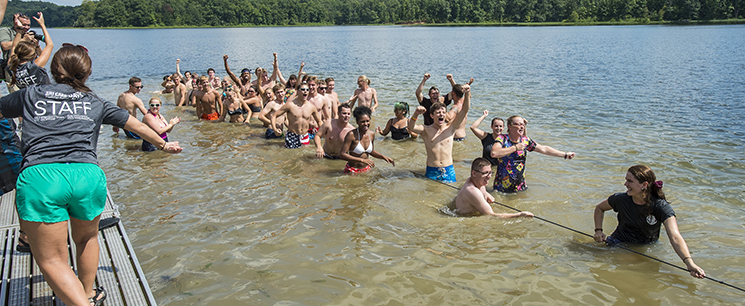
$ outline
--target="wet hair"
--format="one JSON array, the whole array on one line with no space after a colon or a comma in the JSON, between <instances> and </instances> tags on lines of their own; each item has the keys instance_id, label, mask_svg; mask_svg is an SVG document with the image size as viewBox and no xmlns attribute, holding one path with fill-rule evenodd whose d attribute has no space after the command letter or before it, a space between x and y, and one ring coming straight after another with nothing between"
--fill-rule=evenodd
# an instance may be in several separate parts
<instances>
[{"instance_id":1,"label":"wet hair","mask_svg":"<svg viewBox=\"0 0 745 306\"><path fill-rule=\"evenodd\" d=\"M34 43L27 41L20 41L16 46L14 50L14 54L9 58L9 71L11 71L12 78L10 84L10 85L14 85L17 81L16 74L17 69L21 62L26 62L34 60L37 57L36 52L36 46Z\"/></svg>"},{"instance_id":2,"label":"wet hair","mask_svg":"<svg viewBox=\"0 0 745 306\"><path fill-rule=\"evenodd\" d=\"M454 84L452 88L453 94L460 98L461 97L463 97L463 89L461 84Z\"/></svg>"},{"instance_id":3,"label":"wet hair","mask_svg":"<svg viewBox=\"0 0 745 306\"><path fill-rule=\"evenodd\" d=\"M128 82L129 82L129 85L134 86L135 83L143 81L140 78L136 77L131 77Z\"/></svg>"},{"instance_id":4,"label":"wet hair","mask_svg":"<svg viewBox=\"0 0 745 306\"><path fill-rule=\"evenodd\" d=\"M436 90L439 94L439 90L436 86L432 86L431 88L430 86L429 92L431 92L432 90Z\"/></svg>"},{"instance_id":5,"label":"wet hair","mask_svg":"<svg viewBox=\"0 0 745 306\"><path fill-rule=\"evenodd\" d=\"M346 108L351 110L351 106L350 105L345 103L341 103L338 107L338 113L341 113L343 108Z\"/></svg>"},{"instance_id":6,"label":"wet hair","mask_svg":"<svg viewBox=\"0 0 745 306\"><path fill-rule=\"evenodd\" d=\"M496 117L492 119L490 127L491 126L493 126L496 120L497 121L502 121L502 122L504 126L505 121L501 118L500 117Z\"/></svg>"},{"instance_id":7,"label":"wet hair","mask_svg":"<svg viewBox=\"0 0 745 306\"><path fill-rule=\"evenodd\" d=\"M335 82L335 81L332 77L328 77L325 79L325 83L329 84L327 83L331 82Z\"/></svg>"},{"instance_id":8,"label":"wet hair","mask_svg":"<svg viewBox=\"0 0 745 306\"><path fill-rule=\"evenodd\" d=\"M435 102L435 104L434 102L430 108L429 114L431 114L435 112L435 111L440 109L441 108L448 110L445 104L440 102Z\"/></svg>"},{"instance_id":9,"label":"wet hair","mask_svg":"<svg viewBox=\"0 0 745 306\"><path fill-rule=\"evenodd\" d=\"M92 71L91 70L92 64L91 59L88 54L83 48L76 46L63 46L53 56L50 67L50 71L56 83L61 84L67 84L77 91L86 92L92 92L85 84ZM130 78L130 84L132 83Z\"/></svg>"},{"instance_id":10,"label":"wet hair","mask_svg":"<svg viewBox=\"0 0 745 306\"><path fill-rule=\"evenodd\" d=\"M216 71L212 68L208 68L207 73L211 72L210 71L214 73Z\"/></svg>"},{"instance_id":11,"label":"wet hair","mask_svg":"<svg viewBox=\"0 0 745 306\"><path fill-rule=\"evenodd\" d=\"M357 78L360 79L361 79L367 83L367 85L370 85L371 84L371 80L364 75L362 75Z\"/></svg>"},{"instance_id":12,"label":"wet hair","mask_svg":"<svg viewBox=\"0 0 745 306\"><path fill-rule=\"evenodd\" d=\"M629 168L627 172L631 173L640 184L647 183L647 188L641 191L644 193L645 206L646 204L651 214L651 207L649 207L649 203L656 198L660 199L665 200L665 196L663 191L655 183L657 178L651 168L645 165L641 165L636 165Z\"/></svg>"},{"instance_id":13,"label":"wet hair","mask_svg":"<svg viewBox=\"0 0 745 306\"><path fill-rule=\"evenodd\" d=\"M190 71L185 71L184 74L184 78L188 72L189 76L190 74L190 78L192 74Z\"/></svg>"},{"instance_id":14,"label":"wet hair","mask_svg":"<svg viewBox=\"0 0 745 306\"><path fill-rule=\"evenodd\" d=\"M478 157L480 158L476 158L472 163L471 168L472 171L478 171L485 166L491 166L491 165L490 161L482 157Z\"/></svg>"},{"instance_id":15,"label":"wet hair","mask_svg":"<svg viewBox=\"0 0 745 306\"><path fill-rule=\"evenodd\" d=\"M398 102L394 104L394 112L400 110L402 110L404 113L404 117L408 116L409 110L410 108L407 102Z\"/></svg>"},{"instance_id":16,"label":"wet hair","mask_svg":"<svg viewBox=\"0 0 745 306\"><path fill-rule=\"evenodd\" d=\"M369 107L363 106L357 106L353 111L353 115L358 122L363 115L366 115L371 118L372 112L372 111Z\"/></svg>"}]
</instances>

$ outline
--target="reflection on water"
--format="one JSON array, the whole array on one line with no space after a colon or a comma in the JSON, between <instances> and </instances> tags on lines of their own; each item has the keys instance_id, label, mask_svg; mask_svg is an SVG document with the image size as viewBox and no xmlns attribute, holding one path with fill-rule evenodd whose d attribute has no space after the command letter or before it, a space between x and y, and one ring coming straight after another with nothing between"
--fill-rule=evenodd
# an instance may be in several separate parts
<instances>
[{"instance_id":1,"label":"reflection on water","mask_svg":"<svg viewBox=\"0 0 745 306\"><path fill-rule=\"evenodd\" d=\"M138 152L139 143L103 129L99 144L100 162L107 174L113 199L121 206L124 223L160 305L346 305L641 304L645 305L734 304L742 302L742 294L710 281L694 279L683 272L624 251L597 245L591 239L534 219L457 218L438 211L452 200L457 190L413 175L424 171L425 154L421 140L398 142L378 136L375 149L396 160L396 167L381 162L366 175L343 176L344 161L316 160L313 148L286 151L281 140L261 140L264 131L255 120L250 127L225 123L197 122L192 107L177 108L168 102L163 109L166 117L181 116L183 120L168 137L186 147L182 155ZM95 63L90 85L99 95L113 102L133 74L144 78L143 101L154 93L162 76L173 71L176 58L182 58L182 69L204 73L209 66L221 71L223 54L229 54L232 68L268 66L276 50L286 77L305 59L308 73L334 77L342 100L353 92L357 75L368 75L379 93L381 105L372 126L383 125L393 114L394 101L415 102L413 92L426 71L434 75L428 84L446 88L445 73L453 73L458 81L476 77L470 124L486 109L503 118L519 113L530 120L529 133L539 143L579 153L572 162L532 153L527 161L529 191L515 195L494 194L497 201L588 233L592 231L592 207L613 193L621 191L626 168L639 162L651 166L662 180L694 259L711 276L743 287L745 271L743 223L745 164L743 157L745 102L745 26L677 27L637 26L625 27L485 28L334 27L160 30L53 30L54 39L87 45ZM479 141L470 133L465 141L453 146L459 188L467 177L471 161L481 154ZM682 266L664 234L659 243L639 248L645 253ZM610 212L605 219L606 233L616 224ZM204 37L205 44L193 44L194 37ZM495 204L496 212L509 211Z\"/></svg>"}]
</instances>

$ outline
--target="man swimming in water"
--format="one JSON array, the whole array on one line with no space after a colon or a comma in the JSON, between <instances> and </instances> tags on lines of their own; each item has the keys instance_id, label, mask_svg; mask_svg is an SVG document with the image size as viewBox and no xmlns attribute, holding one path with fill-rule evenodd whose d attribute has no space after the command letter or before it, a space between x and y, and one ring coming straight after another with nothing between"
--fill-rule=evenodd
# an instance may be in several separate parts
<instances>
[{"instance_id":1,"label":"man swimming in water","mask_svg":"<svg viewBox=\"0 0 745 306\"><path fill-rule=\"evenodd\" d=\"M137 77L133 77L129 79L129 89L126 91L120 94L117 100L117 106L128 111L131 116L137 118L136 111L138 108L144 117L147 112L141 99L136 96L141 90L143 88L141 79ZM141 139L139 135L125 129L124 132L128 138L137 139ZM113 127L113 131L118 133L120 128Z\"/></svg>"},{"instance_id":2,"label":"man swimming in water","mask_svg":"<svg viewBox=\"0 0 745 306\"><path fill-rule=\"evenodd\" d=\"M307 100L310 90L307 84L301 83L297 89L297 93L294 100L285 104L278 110L272 113L270 127L277 127L277 118L287 113L288 128L285 134L285 147L290 148L299 148L310 143L310 137L308 133L311 118L315 120L318 126L322 126L323 122L320 117L315 106L311 104ZM280 136L282 131L274 130L275 135Z\"/></svg>"},{"instance_id":3,"label":"man swimming in water","mask_svg":"<svg viewBox=\"0 0 745 306\"><path fill-rule=\"evenodd\" d=\"M532 213L527 211L516 213L495 213L489 204L494 202L494 197L487 193L485 186L489 183L489 180L492 175L491 164L487 159L480 157L474 160L471 166L471 174L464 185L460 190L454 201L451 203L450 208L460 215L489 215L504 218L529 217L535 217Z\"/></svg>"},{"instance_id":4,"label":"man swimming in water","mask_svg":"<svg viewBox=\"0 0 745 306\"><path fill-rule=\"evenodd\" d=\"M351 107L347 104L343 104L338 107L339 118L337 119L326 120L319 130L314 139L314 142L316 146L316 158L340 159L340 154L344 139L348 132L355 128L349 122L352 114ZM325 143L321 147L321 138L325 138Z\"/></svg>"},{"instance_id":5,"label":"man swimming in water","mask_svg":"<svg viewBox=\"0 0 745 306\"><path fill-rule=\"evenodd\" d=\"M441 103L437 102L432 105L430 115L434 122L432 125L416 125L417 116L426 112L425 106L419 106L408 123L408 131L420 134L424 141L427 154L426 169L426 176L431 179L449 183L456 182L456 178L454 169L452 156L453 138L456 130L465 119L467 113L470 106L470 85L462 85L464 96L462 108L451 122L446 123L445 118L447 114L445 105Z\"/></svg>"}]
</instances>

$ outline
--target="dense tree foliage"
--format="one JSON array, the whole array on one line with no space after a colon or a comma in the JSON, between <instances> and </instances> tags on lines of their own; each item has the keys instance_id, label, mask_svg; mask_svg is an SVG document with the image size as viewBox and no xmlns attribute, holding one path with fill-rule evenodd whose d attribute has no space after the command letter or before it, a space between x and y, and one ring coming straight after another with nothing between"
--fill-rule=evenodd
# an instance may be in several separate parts
<instances>
[{"instance_id":1,"label":"dense tree foliage","mask_svg":"<svg viewBox=\"0 0 745 306\"><path fill-rule=\"evenodd\" d=\"M52 3L37 1L29 1L11 0L8 4L2 25L7 26L11 25L13 13L23 13L29 16L36 15L37 12L42 12L44 15L46 25L50 27L67 27L72 26L79 17L80 7L60 6ZM33 21L31 26L36 27L35 23Z\"/></svg>"},{"instance_id":2,"label":"dense tree foliage","mask_svg":"<svg viewBox=\"0 0 745 306\"><path fill-rule=\"evenodd\" d=\"M38 11L44 12L49 26L101 27L190 26L292 25L301 24L318 24L341 25L407 23L552 22L570 21L575 22L618 21L640 22L665 20L672 21L699 20L742 19L745 0L97 0L83 0L81 6L65 7L43 2L14 0L9 2L8 12L4 24L8 24L11 15L15 12L32 13Z\"/></svg>"}]
</instances>

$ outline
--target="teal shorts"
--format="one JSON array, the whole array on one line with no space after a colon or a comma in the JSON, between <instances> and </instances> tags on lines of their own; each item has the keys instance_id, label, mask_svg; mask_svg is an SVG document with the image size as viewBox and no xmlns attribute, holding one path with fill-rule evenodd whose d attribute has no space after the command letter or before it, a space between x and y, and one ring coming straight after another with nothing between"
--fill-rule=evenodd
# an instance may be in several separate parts
<instances>
[{"instance_id":1,"label":"teal shorts","mask_svg":"<svg viewBox=\"0 0 745 306\"><path fill-rule=\"evenodd\" d=\"M70 217L81 220L90 221L94 219L103 212L107 195L105 174L98 165L89 163L54 163L36 165L26 168L20 173L17 183L16 204L19 217L23 220L32 222L55 223L69 220Z\"/></svg>"}]
</instances>

